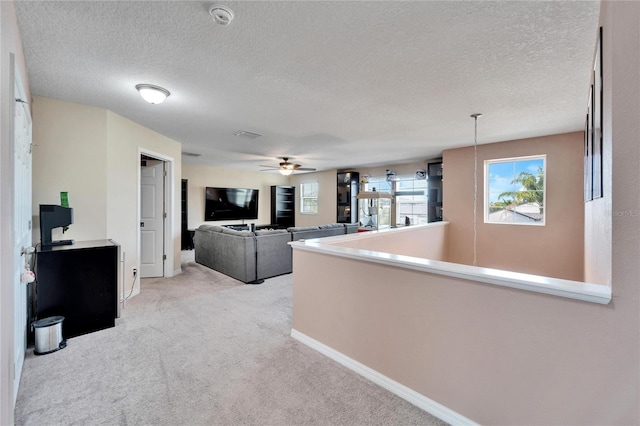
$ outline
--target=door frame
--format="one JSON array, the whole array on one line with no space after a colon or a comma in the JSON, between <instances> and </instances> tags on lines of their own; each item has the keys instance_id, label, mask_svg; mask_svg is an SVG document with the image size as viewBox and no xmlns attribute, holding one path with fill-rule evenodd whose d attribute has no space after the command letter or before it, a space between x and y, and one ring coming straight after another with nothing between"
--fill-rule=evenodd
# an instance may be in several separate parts
<instances>
[{"instance_id":1,"label":"door frame","mask_svg":"<svg viewBox=\"0 0 640 426\"><path fill-rule=\"evenodd\" d=\"M24 192L28 189L28 210L21 208L22 212L14 213L12 230L14 243L13 257L18 261L14 268L14 291L16 290L21 293L13 296L22 307L14 306L14 316L19 322L14 324L14 340L18 338L18 334L23 334L20 339L21 347L14 347L14 354L18 358L14 358L14 405L17 400L17 395L26 353L29 324L29 315L27 307L29 303L29 294L27 286L21 283L19 278L24 270L24 264L29 261L29 256L24 250L33 244L32 235L33 231L32 184L32 113L30 104L26 98L25 88L18 69L14 66L14 81L13 126L11 134L14 167L12 173L14 177L13 181L14 187L12 201L14 212L16 212L16 203L25 200L23 195L18 193L21 189L20 177L24 175L28 188L23 188ZM17 141L17 135L22 133L22 129L16 125L17 112L22 108L29 125L29 130L27 142L29 143L28 162L28 174L25 175L20 165L16 165L16 156L23 148L22 141L19 147ZM18 256L16 250L19 243L23 252ZM22 239L27 238L27 242L18 243L18 239ZM28 214L28 223L23 222L26 218ZM22 226L28 227L21 230Z\"/></svg>"},{"instance_id":2,"label":"door frame","mask_svg":"<svg viewBox=\"0 0 640 426\"><path fill-rule=\"evenodd\" d=\"M153 205L146 204L142 206L144 198L141 194L140 202L142 212L144 206L147 210L152 206L153 212L152 218L146 217L140 217L141 228L139 229L140 241L143 241L142 235L147 231L148 221L154 221L156 225L154 228L156 236L160 234L161 238L154 238L154 246L146 249L151 249L154 254L154 264L143 267L140 260L140 269L138 271L140 279L147 277L165 277L165 266L162 256L166 254L165 246L166 234L165 226L167 219L166 215L168 208L168 201L166 197L167 175L167 162L147 156L141 157L140 173L142 177L143 170L151 168L155 170L153 179L154 181L154 190ZM140 259L142 255L142 242L140 245ZM158 266L162 268L162 272L157 270ZM145 181L151 178L147 175ZM144 222L144 228L141 226ZM156 222L159 218L160 222Z\"/></svg>"},{"instance_id":3,"label":"door frame","mask_svg":"<svg viewBox=\"0 0 640 426\"><path fill-rule=\"evenodd\" d=\"M174 165L175 159L170 157L143 147L138 147L137 162L138 160L137 179L137 230L136 237L137 251L136 268L140 271L140 262L141 250L139 226L141 218L141 171L140 160L142 155L156 159L165 162L165 169L167 174L164 187L165 205L165 211L167 215L163 228L164 238L164 252L166 256L163 262L164 277L172 277L178 272L173 269L175 253L174 246L174 238L175 230L174 224L175 200L174 179L175 169ZM132 294L138 294L140 290L138 279L137 287Z\"/></svg>"},{"instance_id":4,"label":"door frame","mask_svg":"<svg viewBox=\"0 0 640 426\"><path fill-rule=\"evenodd\" d=\"M15 216L15 200L14 187L15 169L14 165L15 147L15 130L14 125L16 104L14 86L16 78L24 91L24 83L18 70L14 53L9 53L7 62L8 68L0 68L0 76L6 71L8 75L8 80L2 79L3 96L0 97L1 124L0 129L2 139L8 141L0 145L0 214L3 219L0 226L0 252L13 254L15 238L14 232ZM0 354L0 424L13 424L14 420L15 396L17 390L14 386L15 366L15 309L14 256L0 256L0 346L2 350ZM32 111L29 107L29 113L32 118Z\"/></svg>"}]
</instances>

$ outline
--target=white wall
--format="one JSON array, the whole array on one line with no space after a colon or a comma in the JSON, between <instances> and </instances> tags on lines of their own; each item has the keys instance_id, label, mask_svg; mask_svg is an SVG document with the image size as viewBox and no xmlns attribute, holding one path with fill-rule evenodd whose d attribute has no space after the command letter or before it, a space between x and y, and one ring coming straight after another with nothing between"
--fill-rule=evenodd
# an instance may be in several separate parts
<instances>
[{"instance_id":1,"label":"white wall","mask_svg":"<svg viewBox=\"0 0 640 426\"><path fill-rule=\"evenodd\" d=\"M13 255L13 222L12 218L14 206L13 199L13 166L12 143L14 106L13 89L14 62L17 68L26 91L26 101L31 97L20 35L17 26L13 1L0 1L0 214L2 218L0 225L0 291L0 425L13 424L14 416L13 407L14 317L14 294Z\"/></svg>"},{"instance_id":2,"label":"white wall","mask_svg":"<svg viewBox=\"0 0 640 426\"><path fill-rule=\"evenodd\" d=\"M611 285L612 275L612 227L613 223L612 190L612 114L613 98L612 69L606 65L603 69L603 125L602 129L603 145L603 197L584 203L584 281L589 282L600 283ZM600 24L603 28L603 63L610 65L614 47L610 25L603 25L604 16L601 12Z\"/></svg>"},{"instance_id":3,"label":"white wall","mask_svg":"<svg viewBox=\"0 0 640 426\"><path fill-rule=\"evenodd\" d=\"M253 172L234 169L193 165L182 163L182 179L188 179L188 229L194 229L203 224L212 224L221 225L242 223L238 220L232 221L204 221L205 187L223 187L259 189L258 220L245 220L246 224L253 223L260 225L271 223L270 210L270 186L275 185L291 185L287 178L278 173L266 172Z\"/></svg>"}]
</instances>

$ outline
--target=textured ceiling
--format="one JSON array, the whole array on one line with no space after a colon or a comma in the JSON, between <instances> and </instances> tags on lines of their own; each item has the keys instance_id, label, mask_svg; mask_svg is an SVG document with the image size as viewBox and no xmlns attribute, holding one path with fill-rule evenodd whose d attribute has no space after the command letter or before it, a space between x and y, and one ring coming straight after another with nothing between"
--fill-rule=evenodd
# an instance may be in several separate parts
<instances>
[{"instance_id":1,"label":"textured ceiling","mask_svg":"<svg viewBox=\"0 0 640 426\"><path fill-rule=\"evenodd\" d=\"M33 94L106 108L182 143L184 151L203 154L200 158L183 157L183 162L257 170L260 164L277 164L279 156L292 157L295 162L318 170L383 165L432 158L451 148L473 144L473 112L484 113L478 122L479 144L574 131L583 128L600 3L592 1L329 1L219 1L235 11L235 19L228 27L214 24L207 10L213 2L179 1L16 1L16 7ZM144 82L165 87L172 94L161 106L144 103L133 86ZM264 135L253 140L232 135L240 129Z\"/></svg>"}]
</instances>

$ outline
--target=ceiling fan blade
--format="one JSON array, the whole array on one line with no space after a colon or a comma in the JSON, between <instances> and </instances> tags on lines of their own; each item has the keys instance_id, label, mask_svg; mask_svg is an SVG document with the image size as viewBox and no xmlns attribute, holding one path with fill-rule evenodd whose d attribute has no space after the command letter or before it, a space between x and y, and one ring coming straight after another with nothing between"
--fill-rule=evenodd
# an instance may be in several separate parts
<instances>
[{"instance_id":1,"label":"ceiling fan blade","mask_svg":"<svg viewBox=\"0 0 640 426\"><path fill-rule=\"evenodd\" d=\"M259 171L270 171L274 170L295 172L293 171L316 171L316 168L312 168L300 167L302 165L289 162L289 157L280 157L285 161L280 162L278 166L264 165L259 166L262 167L267 168Z\"/></svg>"}]
</instances>

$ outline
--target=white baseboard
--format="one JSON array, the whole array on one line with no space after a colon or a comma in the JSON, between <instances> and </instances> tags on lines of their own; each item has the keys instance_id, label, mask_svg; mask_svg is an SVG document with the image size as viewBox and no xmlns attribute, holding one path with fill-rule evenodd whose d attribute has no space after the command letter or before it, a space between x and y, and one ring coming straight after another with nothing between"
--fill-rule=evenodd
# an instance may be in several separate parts
<instances>
[{"instance_id":1,"label":"white baseboard","mask_svg":"<svg viewBox=\"0 0 640 426\"><path fill-rule=\"evenodd\" d=\"M454 425L478 425L477 423L415 391L393 380L357 361L302 333L292 328L291 333L291 337L295 339L371 381L421 409L444 421Z\"/></svg>"}]
</instances>

